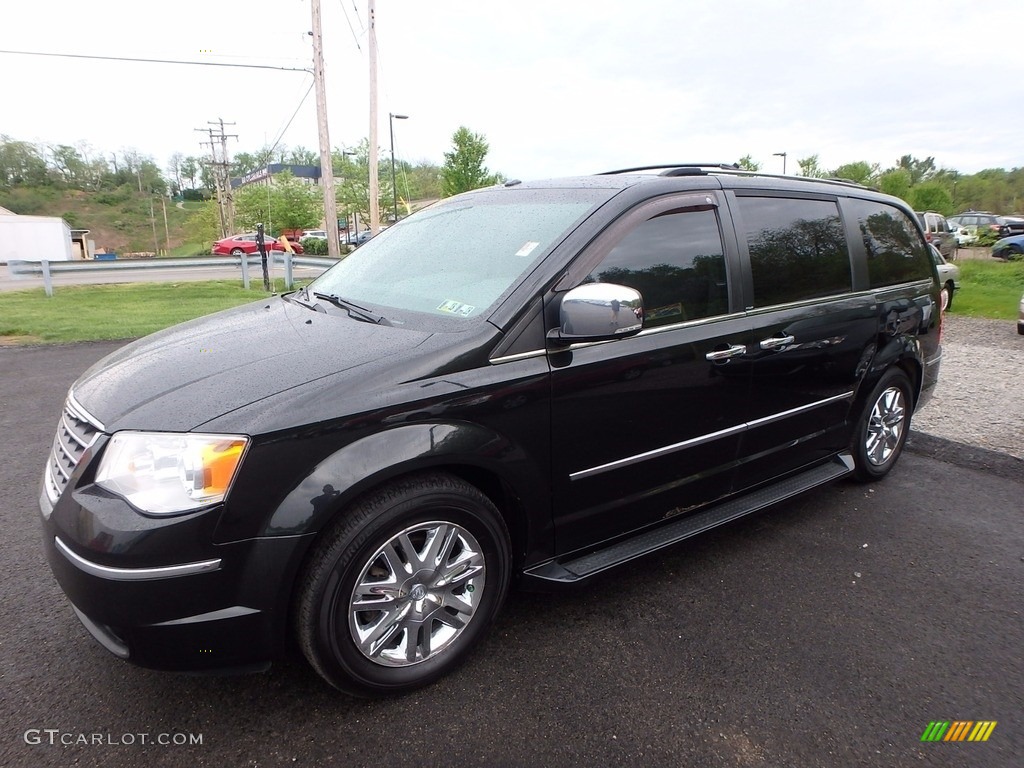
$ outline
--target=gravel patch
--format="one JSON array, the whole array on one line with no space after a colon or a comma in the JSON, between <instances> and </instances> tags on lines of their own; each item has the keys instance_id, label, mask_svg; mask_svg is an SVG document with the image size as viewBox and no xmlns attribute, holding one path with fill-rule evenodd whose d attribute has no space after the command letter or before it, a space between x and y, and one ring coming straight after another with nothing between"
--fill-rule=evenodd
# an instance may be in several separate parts
<instances>
[{"instance_id":1,"label":"gravel patch","mask_svg":"<svg viewBox=\"0 0 1024 768\"><path fill-rule=\"evenodd\" d=\"M932 399L913 417L913 429L924 434L1004 454L1024 460L1024 336L1017 334L1015 321L990 320L946 315L943 337L943 356L938 381Z\"/></svg>"}]
</instances>

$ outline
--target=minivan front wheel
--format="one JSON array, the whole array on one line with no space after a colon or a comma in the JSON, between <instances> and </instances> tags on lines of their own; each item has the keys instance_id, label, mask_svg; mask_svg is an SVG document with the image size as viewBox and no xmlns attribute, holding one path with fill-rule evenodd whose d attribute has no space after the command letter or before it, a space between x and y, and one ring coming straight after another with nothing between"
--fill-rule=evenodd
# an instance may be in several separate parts
<instances>
[{"instance_id":1,"label":"minivan front wheel","mask_svg":"<svg viewBox=\"0 0 1024 768\"><path fill-rule=\"evenodd\" d=\"M374 491L360 501L321 539L303 574L296 617L300 645L306 658L322 677L337 688L360 696L404 692L432 682L455 667L485 634L503 602L509 582L511 558L506 526L494 504L476 488L448 474L433 473L409 477Z\"/></svg>"},{"instance_id":2,"label":"minivan front wheel","mask_svg":"<svg viewBox=\"0 0 1024 768\"><path fill-rule=\"evenodd\" d=\"M855 431L851 447L855 460L854 473L858 480L869 481L882 478L893 468L902 452L909 432L913 397L910 381L904 372L898 369L890 369L882 377L867 400L865 408Z\"/></svg>"}]
</instances>

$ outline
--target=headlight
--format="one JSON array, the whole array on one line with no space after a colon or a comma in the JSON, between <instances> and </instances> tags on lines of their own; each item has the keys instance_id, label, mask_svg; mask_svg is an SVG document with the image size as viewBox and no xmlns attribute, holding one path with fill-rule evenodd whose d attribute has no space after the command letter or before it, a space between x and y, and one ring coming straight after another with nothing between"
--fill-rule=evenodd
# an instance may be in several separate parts
<instances>
[{"instance_id":1,"label":"headlight","mask_svg":"<svg viewBox=\"0 0 1024 768\"><path fill-rule=\"evenodd\" d=\"M105 450L96 475L96 484L122 497L142 511L153 514L170 514L191 511L223 500L233 480L248 442L248 437L234 435L119 432L112 437Z\"/></svg>"}]
</instances>

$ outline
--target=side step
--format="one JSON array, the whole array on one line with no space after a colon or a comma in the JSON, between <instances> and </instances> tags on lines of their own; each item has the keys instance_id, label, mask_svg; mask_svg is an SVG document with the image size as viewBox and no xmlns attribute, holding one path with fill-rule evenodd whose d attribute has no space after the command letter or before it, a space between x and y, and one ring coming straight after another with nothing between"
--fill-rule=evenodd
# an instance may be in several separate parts
<instances>
[{"instance_id":1,"label":"side step","mask_svg":"<svg viewBox=\"0 0 1024 768\"><path fill-rule=\"evenodd\" d=\"M577 582L628 561L669 546L700 533L762 509L849 474L854 470L854 462L850 453L841 453L831 461L786 478L674 522L644 531L630 538L619 541L605 548L564 561L552 560L527 570L524 574L528 579L551 583L567 584Z\"/></svg>"}]
</instances>

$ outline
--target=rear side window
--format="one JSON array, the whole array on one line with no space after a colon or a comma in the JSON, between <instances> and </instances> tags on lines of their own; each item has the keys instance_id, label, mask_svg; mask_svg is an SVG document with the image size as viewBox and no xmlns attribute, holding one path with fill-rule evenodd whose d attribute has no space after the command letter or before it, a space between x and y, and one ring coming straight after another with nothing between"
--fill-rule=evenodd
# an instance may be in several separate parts
<instances>
[{"instance_id":1,"label":"rear side window","mask_svg":"<svg viewBox=\"0 0 1024 768\"><path fill-rule=\"evenodd\" d=\"M866 252L870 287L877 288L912 281L931 278L931 267L926 247L913 223L904 212L888 204L872 201L852 199L849 206L855 214Z\"/></svg>"},{"instance_id":2,"label":"rear side window","mask_svg":"<svg viewBox=\"0 0 1024 768\"><path fill-rule=\"evenodd\" d=\"M694 210L668 211L645 221L629 232L609 253L584 282L613 283L630 287L640 292L644 301L644 327L650 327L694 320L728 312L728 293L724 253L717 216L714 210Z\"/></svg>"},{"instance_id":3,"label":"rear side window","mask_svg":"<svg viewBox=\"0 0 1024 768\"><path fill-rule=\"evenodd\" d=\"M770 197L737 197L750 257L755 306L761 307L844 293L853 290L849 254L837 204L832 201Z\"/></svg>"}]
</instances>

